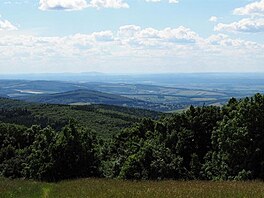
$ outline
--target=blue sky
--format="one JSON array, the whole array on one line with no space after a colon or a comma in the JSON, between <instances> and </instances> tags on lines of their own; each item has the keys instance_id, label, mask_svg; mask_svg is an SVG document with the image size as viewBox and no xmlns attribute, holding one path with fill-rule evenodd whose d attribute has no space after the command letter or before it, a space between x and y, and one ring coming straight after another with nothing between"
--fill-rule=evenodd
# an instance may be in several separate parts
<instances>
[{"instance_id":1,"label":"blue sky","mask_svg":"<svg viewBox=\"0 0 264 198\"><path fill-rule=\"evenodd\" d=\"M64 72L88 72L93 71L111 73L141 73L196 72L264 72L264 0L205 0L201 1L195 0L39 0L2 0L0 6L0 73L41 73Z\"/></svg>"}]
</instances>

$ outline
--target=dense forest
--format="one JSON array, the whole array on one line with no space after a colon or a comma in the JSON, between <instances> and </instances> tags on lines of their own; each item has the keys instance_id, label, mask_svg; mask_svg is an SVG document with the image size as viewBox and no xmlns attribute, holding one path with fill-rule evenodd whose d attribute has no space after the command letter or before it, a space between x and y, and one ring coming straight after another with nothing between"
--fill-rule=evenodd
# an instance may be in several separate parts
<instances>
[{"instance_id":1,"label":"dense forest","mask_svg":"<svg viewBox=\"0 0 264 198\"><path fill-rule=\"evenodd\" d=\"M122 107L110 105L75 105L43 104L23 102L23 101L4 98L0 98L0 122L22 125L29 127L33 125L40 125L42 129L48 126L57 131L61 129L68 124L71 119L75 120L76 127L80 128L82 127L87 128L95 133L99 136L105 138L109 138L118 131L123 128L131 126L132 123L138 122L145 117L157 118L162 114L157 112L141 109Z\"/></svg>"},{"instance_id":2,"label":"dense forest","mask_svg":"<svg viewBox=\"0 0 264 198\"><path fill-rule=\"evenodd\" d=\"M73 120L71 116L65 117L65 123L59 121L59 127L53 122L38 123L37 119L32 123L28 122L33 114L34 119L39 116L31 105L16 107L11 110L1 105L0 124L0 175L12 178L27 178L48 181L57 181L65 179L88 177L99 177L129 179L133 180L148 179L154 180L169 179L191 180L195 179L204 180L231 180L264 179L264 95L256 94L255 96L238 100L232 97L226 105L219 107L213 106L191 107L183 112L160 117L159 120L152 112L145 113L143 120L135 115L140 115L140 110L136 110L134 117L130 114L128 118L133 125L124 125L116 128L116 132L106 138L95 132L96 127L89 128L89 124L85 124L85 118L81 122L77 119ZM76 114L76 109L81 108L82 115L91 111L89 106L72 107L62 106L64 110ZM48 108L53 108L50 120L57 114L56 119L65 114L57 110L58 106L49 105ZM49 119L46 105L43 115L44 119ZM18 115L24 115L17 120ZM117 115L124 116L124 112ZM131 121L131 116L135 119Z\"/></svg>"}]
</instances>

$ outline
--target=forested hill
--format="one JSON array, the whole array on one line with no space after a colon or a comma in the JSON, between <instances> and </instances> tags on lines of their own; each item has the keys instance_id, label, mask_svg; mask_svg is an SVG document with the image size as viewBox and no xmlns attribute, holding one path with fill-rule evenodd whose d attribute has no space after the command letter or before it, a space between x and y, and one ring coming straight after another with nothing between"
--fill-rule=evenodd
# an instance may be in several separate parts
<instances>
[{"instance_id":1,"label":"forested hill","mask_svg":"<svg viewBox=\"0 0 264 198\"><path fill-rule=\"evenodd\" d=\"M100 92L99 91L84 89L78 89L76 90L59 93L51 94L38 94L18 97L18 99L24 100L26 101L39 103L56 104L78 104L82 105L89 104L100 104L113 105L143 108L145 105L147 108L150 103L145 101L134 99L129 98L118 95Z\"/></svg>"},{"instance_id":2,"label":"forested hill","mask_svg":"<svg viewBox=\"0 0 264 198\"><path fill-rule=\"evenodd\" d=\"M118 132L122 128L130 126L141 119L145 117L149 117L156 118L162 114L157 112L147 110L114 106L108 105L90 105L76 106L48 104L40 104L24 102L23 101L4 98L0 98L0 121L8 123L13 123L30 127L33 125L39 125L42 127L50 126L55 129L59 130L63 127L72 119L74 120L79 128L84 127L88 128L93 131L97 134L103 137L109 137L114 134Z\"/></svg>"},{"instance_id":3,"label":"forested hill","mask_svg":"<svg viewBox=\"0 0 264 198\"><path fill-rule=\"evenodd\" d=\"M2 109L1 120L6 123L0 123L0 175L15 178L27 178L50 181L56 181L65 179L85 177L96 177L117 178L137 180L143 179L148 180L174 179L187 180L197 179L201 180L240 180L257 179L264 180L264 95L256 94L255 96L238 100L234 98L230 99L228 103L222 107L210 106L195 107L191 106L188 110L164 117L158 120L147 118L136 124L118 132L113 138L103 140L89 129L96 130L95 124L102 125L98 130L105 131L110 131L109 127L121 127L117 124L123 120L109 115L109 111L116 115L117 107L91 106L79 107L44 105L28 106L28 110L14 109L10 112ZM9 123L27 118L19 115L28 115L29 110L29 116L33 116L40 118L44 116L49 120L65 118L71 114L79 123L86 122L86 128L81 128L72 121L57 131L50 127L33 126L27 127ZM135 117L145 111L129 109L123 109L118 115L130 114ZM19 102L2 99L0 103L4 106L13 102L19 106ZM144 115L152 115L152 112L148 112ZM110 122L105 119L113 117ZM91 111L90 107L96 109ZM126 120L125 124L130 123Z\"/></svg>"}]
</instances>

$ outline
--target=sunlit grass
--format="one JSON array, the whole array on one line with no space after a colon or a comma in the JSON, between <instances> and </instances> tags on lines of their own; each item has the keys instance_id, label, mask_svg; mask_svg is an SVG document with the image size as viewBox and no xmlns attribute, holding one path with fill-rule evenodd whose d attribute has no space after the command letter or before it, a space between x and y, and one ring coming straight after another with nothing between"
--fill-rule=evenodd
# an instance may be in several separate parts
<instances>
[{"instance_id":1,"label":"sunlit grass","mask_svg":"<svg viewBox=\"0 0 264 198\"><path fill-rule=\"evenodd\" d=\"M90 197L101 198L108 197L119 198L123 197L128 198L132 197L145 198L161 198L180 197L184 198L193 197L222 197L226 198L247 197L264 197L264 183L255 181L253 182L217 182L195 181L163 181L159 182L147 181L137 182L116 180L96 179L83 179L67 181L63 181L55 184L53 183L45 183L30 181L0 179L0 197L49 197L60 198L73 197L71 198L80 197Z\"/></svg>"},{"instance_id":2,"label":"sunlit grass","mask_svg":"<svg viewBox=\"0 0 264 198\"><path fill-rule=\"evenodd\" d=\"M43 183L33 181L19 180L14 180L0 179L0 197L11 197L18 198L16 197L23 198L34 198L45 197L44 194L45 189L48 189L53 187L53 184Z\"/></svg>"}]
</instances>

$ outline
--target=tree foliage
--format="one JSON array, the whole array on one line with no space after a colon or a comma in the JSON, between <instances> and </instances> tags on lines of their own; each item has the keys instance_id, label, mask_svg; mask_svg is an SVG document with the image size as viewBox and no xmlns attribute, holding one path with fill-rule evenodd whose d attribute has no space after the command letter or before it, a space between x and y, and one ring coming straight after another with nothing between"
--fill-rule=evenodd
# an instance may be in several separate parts
<instances>
[{"instance_id":1,"label":"tree foliage","mask_svg":"<svg viewBox=\"0 0 264 198\"><path fill-rule=\"evenodd\" d=\"M38 126L33 126L28 129L15 125L7 124L0 124L1 136L0 165L1 175L14 178L19 177L50 181L55 181L72 178L94 176L98 176L99 159L97 155L97 139L93 134L88 131L82 130L77 130L73 124L69 124L62 129L62 131L56 132L52 128L48 127L42 129Z\"/></svg>"},{"instance_id":2,"label":"tree foliage","mask_svg":"<svg viewBox=\"0 0 264 198\"><path fill-rule=\"evenodd\" d=\"M137 180L142 179L146 180L177 179L231 180L264 179L264 96L257 93L254 97L237 100L233 98L223 107L208 106L196 107L191 106L188 110L165 117L159 120L154 120L150 118L146 118L130 127L117 132L112 138L101 140L87 128L83 128L77 123L71 121L59 130L53 128L34 125L29 127L4 122L0 123L0 172L2 176L14 178L19 177L50 181L81 177L105 177ZM27 110L13 110L16 115L28 115ZM2 110L6 120L13 115L7 116L8 112Z\"/></svg>"}]
</instances>

